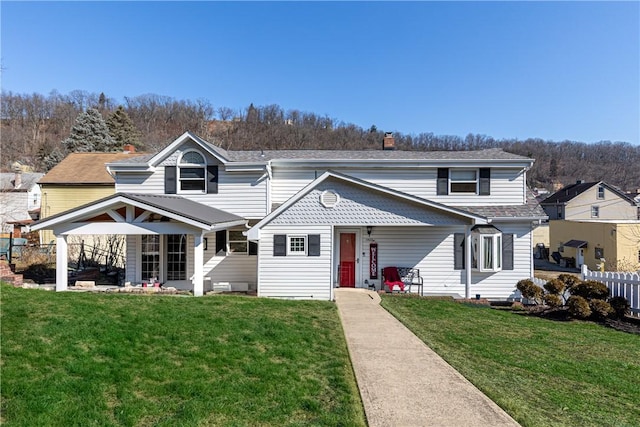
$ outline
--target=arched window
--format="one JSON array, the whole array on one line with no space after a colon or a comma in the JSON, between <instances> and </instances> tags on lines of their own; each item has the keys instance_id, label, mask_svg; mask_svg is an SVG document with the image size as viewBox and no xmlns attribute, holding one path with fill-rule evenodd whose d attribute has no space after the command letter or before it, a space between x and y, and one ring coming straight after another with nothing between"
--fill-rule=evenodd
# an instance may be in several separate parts
<instances>
[{"instance_id":1,"label":"arched window","mask_svg":"<svg viewBox=\"0 0 640 427\"><path fill-rule=\"evenodd\" d=\"M206 192L206 187L207 165L203 155L196 151L187 151L182 156L178 164L179 172L179 187L180 191L191 192Z\"/></svg>"}]
</instances>

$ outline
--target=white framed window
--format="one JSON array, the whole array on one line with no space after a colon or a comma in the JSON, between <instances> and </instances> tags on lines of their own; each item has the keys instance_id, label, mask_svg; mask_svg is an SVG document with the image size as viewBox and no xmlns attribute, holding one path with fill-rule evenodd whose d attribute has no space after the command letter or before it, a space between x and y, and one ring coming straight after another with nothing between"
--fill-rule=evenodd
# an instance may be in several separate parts
<instances>
[{"instance_id":1,"label":"white framed window","mask_svg":"<svg viewBox=\"0 0 640 427\"><path fill-rule=\"evenodd\" d=\"M605 199L605 189L603 185L599 185L598 188L597 198L600 199Z\"/></svg>"},{"instance_id":2,"label":"white framed window","mask_svg":"<svg viewBox=\"0 0 640 427\"><path fill-rule=\"evenodd\" d=\"M184 152L178 163L179 192L186 193L206 193L206 176L207 178L206 162L204 156L197 151L192 150Z\"/></svg>"},{"instance_id":3,"label":"white framed window","mask_svg":"<svg viewBox=\"0 0 640 427\"><path fill-rule=\"evenodd\" d=\"M287 255L303 255L303 256L307 254L307 235L287 235Z\"/></svg>"},{"instance_id":4,"label":"white framed window","mask_svg":"<svg viewBox=\"0 0 640 427\"><path fill-rule=\"evenodd\" d=\"M151 281L153 279L159 279L160 269L160 235L141 235L141 280Z\"/></svg>"},{"instance_id":5,"label":"white framed window","mask_svg":"<svg viewBox=\"0 0 640 427\"><path fill-rule=\"evenodd\" d=\"M478 175L478 171L475 169L451 169L449 177L450 193L477 193Z\"/></svg>"},{"instance_id":6,"label":"white framed window","mask_svg":"<svg viewBox=\"0 0 640 427\"><path fill-rule=\"evenodd\" d=\"M248 242L246 236L244 236L242 230L228 230L228 254L239 254L246 255L248 252Z\"/></svg>"},{"instance_id":7,"label":"white framed window","mask_svg":"<svg viewBox=\"0 0 640 427\"><path fill-rule=\"evenodd\" d=\"M496 272L502 270L502 233L496 229L492 230L484 229L476 231L472 231L472 268L484 272Z\"/></svg>"},{"instance_id":8,"label":"white framed window","mask_svg":"<svg viewBox=\"0 0 640 427\"><path fill-rule=\"evenodd\" d=\"M591 217L594 218L598 218L599 216L599 206L592 206L591 209Z\"/></svg>"}]
</instances>

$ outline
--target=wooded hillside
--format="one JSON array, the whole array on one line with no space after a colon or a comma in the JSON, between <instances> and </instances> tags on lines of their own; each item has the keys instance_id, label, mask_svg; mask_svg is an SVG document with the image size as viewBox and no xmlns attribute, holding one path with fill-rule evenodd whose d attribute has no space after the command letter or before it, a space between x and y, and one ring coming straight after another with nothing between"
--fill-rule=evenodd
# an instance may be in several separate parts
<instances>
[{"instance_id":1,"label":"wooded hillside","mask_svg":"<svg viewBox=\"0 0 640 427\"><path fill-rule=\"evenodd\" d=\"M226 149L381 149L384 131L393 131L397 149L426 151L435 150L470 150L499 147L507 151L537 159L528 175L529 185L551 188L553 184L568 184L580 179L589 181L604 180L626 191L640 189L640 147L623 142L604 141L590 144L574 141L549 141L538 139L494 139L490 136L469 134L465 137L449 135L436 135L427 132L416 135L403 134L401 130L379 129L374 125L367 129L329 117L296 110L285 110L278 105L254 106L238 111L225 107L216 108L207 100L182 100L151 94L125 98L122 104L103 94L75 91L65 95L53 91L49 95L33 94L20 94L3 91L1 101L0 168L5 172L15 160L30 166L37 171L44 171L51 166L44 161L47 155L57 150L65 151L62 142L69 137L76 118L89 108L96 108L107 121L122 106L118 114L126 113L137 129L139 150L155 152L184 132L188 130Z\"/></svg>"}]
</instances>

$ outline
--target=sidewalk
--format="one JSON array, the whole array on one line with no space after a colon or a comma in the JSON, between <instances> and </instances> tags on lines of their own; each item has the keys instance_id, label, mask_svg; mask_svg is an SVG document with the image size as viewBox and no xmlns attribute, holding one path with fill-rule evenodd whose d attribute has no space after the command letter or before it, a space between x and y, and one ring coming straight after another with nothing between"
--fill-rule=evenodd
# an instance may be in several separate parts
<instances>
[{"instance_id":1,"label":"sidewalk","mask_svg":"<svg viewBox=\"0 0 640 427\"><path fill-rule=\"evenodd\" d=\"M380 298L377 293L362 289L343 289L335 289L336 300L369 426L475 426L519 426L514 420L429 348L397 320L379 305Z\"/></svg>"}]
</instances>

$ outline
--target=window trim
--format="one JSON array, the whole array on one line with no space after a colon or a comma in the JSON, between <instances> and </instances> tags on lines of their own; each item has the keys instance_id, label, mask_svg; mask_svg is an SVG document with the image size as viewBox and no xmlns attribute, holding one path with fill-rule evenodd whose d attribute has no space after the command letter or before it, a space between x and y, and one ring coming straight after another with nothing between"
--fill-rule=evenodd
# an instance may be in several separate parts
<instances>
[{"instance_id":1,"label":"window trim","mask_svg":"<svg viewBox=\"0 0 640 427\"><path fill-rule=\"evenodd\" d=\"M308 235L304 234L287 234L287 243L286 252L287 256L307 256L308 250ZM292 239L303 239L303 250L292 251L291 242L292 244Z\"/></svg>"},{"instance_id":2,"label":"window trim","mask_svg":"<svg viewBox=\"0 0 640 427\"><path fill-rule=\"evenodd\" d=\"M599 206L597 205L592 205L591 208L591 218L599 218Z\"/></svg>"},{"instance_id":3,"label":"window trim","mask_svg":"<svg viewBox=\"0 0 640 427\"><path fill-rule=\"evenodd\" d=\"M479 168L457 168L453 169L449 169L448 188L449 194L470 194L478 195L479 189L478 190L479 182ZM470 172L470 171L474 172L475 177L474 180L454 180L453 176L455 172ZM455 184L470 184L473 183L476 189L473 192L469 191L454 191L453 186Z\"/></svg>"},{"instance_id":4,"label":"window trim","mask_svg":"<svg viewBox=\"0 0 640 427\"><path fill-rule=\"evenodd\" d=\"M597 191L597 199L600 200L604 200L605 198L605 189L604 185L599 185Z\"/></svg>"},{"instance_id":5,"label":"window trim","mask_svg":"<svg viewBox=\"0 0 640 427\"><path fill-rule=\"evenodd\" d=\"M242 229L233 228L226 230L227 237L226 240L226 251L227 255L232 256L247 256L249 253L249 242L246 236L243 235L243 239L240 240L236 239L232 239L231 233L236 232L242 234ZM245 251L231 251L231 243L245 243Z\"/></svg>"},{"instance_id":6,"label":"window trim","mask_svg":"<svg viewBox=\"0 0 640 427\"><path fill-rule=\"evenodd\" d=\"M208 164L205 156L199 150L193 149L189 149L180 154L176 164L177 168L176 179L177 183L176 188L178 194L207 194L207 181L208 177L207 168ZM202 169L202 178L183 178L181 175L182 168L187 169ZM203 188L200 190L182 190L182 181L195 181L202 182ZM202 159L204 163L183 163L183 159L190 153L197 153Z\"/></svg>"},{"instance_id":7,"label":"window trim","mask_svg":"<svg viewBox=\"0 0 640 427\"><path fill-rule=\"evenodd\" d=\"M497 272L502 271L503 267L502 238L502 232L496 229L496 231L491 233L474 231L471 232L472 246L472 269L481 272Z\"/></svg>"},{"instance_id":8,"label":"window trim","mask_svg":"<svg viewBox=\"0 0 640 427\"><path fill-rule=\"evenodd\" d=\"M258 256L258 243L251 241L243 234L243 240L235 240L231 239L230 232L240 232L242 233L246 230L239 228L229 228L231 229L218 230L216 233L216 248L215 256L219 256L223 257L228 256L234 256L238 257L243 256ZM240 243L242 242L246 243L246 251L231 251L231 243Z\"/></svg>"}]
</instances>

